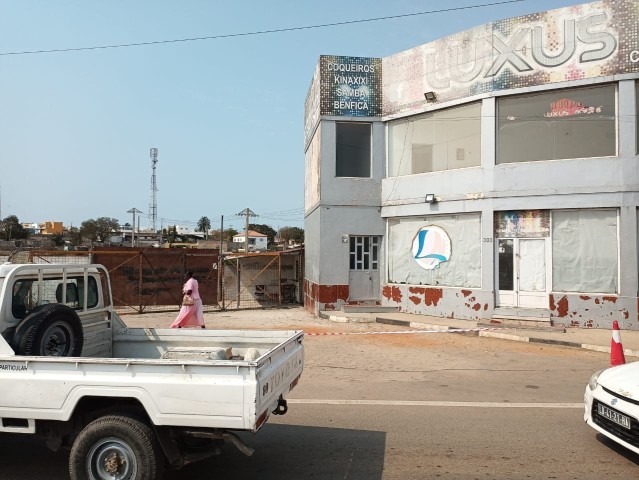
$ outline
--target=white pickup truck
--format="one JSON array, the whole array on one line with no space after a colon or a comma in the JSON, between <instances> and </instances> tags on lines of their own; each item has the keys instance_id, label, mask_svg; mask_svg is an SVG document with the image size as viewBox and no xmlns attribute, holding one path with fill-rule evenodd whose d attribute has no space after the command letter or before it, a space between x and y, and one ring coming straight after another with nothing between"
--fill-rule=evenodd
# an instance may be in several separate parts
<instances>
[{"instance_id":1,"label":"white pickup truck","mask_svg":"<svg viewBox=\"0 0 639 480\"><path fill-rule=\"evenodd\" d=\"M0 268L0 432L39 435L53 451L70 446L69 469L71 480L152 480L160 478L165 468L175 468L220 452L220 446L226 439L248 455L254 451L241 440L236 431L257 432L271 414L285 414L287 409L286 396L296 385L304 369L303 331L277 331L128 328L113 309L108 271L101 265L45 265L4 263Z\"/></svg>"}]
</instances>

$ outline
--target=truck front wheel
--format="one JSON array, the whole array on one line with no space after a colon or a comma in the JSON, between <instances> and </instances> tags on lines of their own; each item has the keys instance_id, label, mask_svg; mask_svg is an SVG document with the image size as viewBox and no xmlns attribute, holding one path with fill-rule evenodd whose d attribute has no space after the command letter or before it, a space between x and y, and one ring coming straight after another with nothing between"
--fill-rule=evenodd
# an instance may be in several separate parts
<instances>
[{"instance_id":1,"label":"truck front wheel","mask_svg":"<svg viewBox=\"0 0 639 480\"><path fill-rule=\"evenodd\" d=\"M71 480L104 480L108 479L131 480L153 480L161 478L163 472L164 458L155 434L149 426L139 420L125 416L112 415L102 417L88 424L78 435L72 447L69 460L69 470Z\"/></svg>"}]
</instances>

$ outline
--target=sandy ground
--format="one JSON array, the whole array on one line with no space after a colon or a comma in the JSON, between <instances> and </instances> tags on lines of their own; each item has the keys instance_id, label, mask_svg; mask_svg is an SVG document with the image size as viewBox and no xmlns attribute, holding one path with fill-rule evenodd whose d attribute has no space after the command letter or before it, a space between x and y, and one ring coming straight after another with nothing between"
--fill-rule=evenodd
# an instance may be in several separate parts
<instances>
[{"instance_id":1,"label":"sandy ground","mask_svg":"<svg viewBox=\"0 0 639 480\"><path fill-rule=\"evenodd\" d=\"M400 333L378 334L382 332L408 332L417 330L401 326L373 323L337 323L314 316L301 307L279 309L262 309L205 313L205 322L208 329L226 329L303 330L307 336L307 341L319 342L334 335L344 335L347 343L354 345L365 343L388 349L414 348L419 349L448 348L453 347L460 352L478 350L497 353L505 349L525 353L543 353L544 355L561 357L577 354L577 350L558 346L527 343L480 337L473 333ZM141 328L168 328L178 312L155 312L145 314L125 315L121 317L128 326Z\"/></svg>"}]
</instances>

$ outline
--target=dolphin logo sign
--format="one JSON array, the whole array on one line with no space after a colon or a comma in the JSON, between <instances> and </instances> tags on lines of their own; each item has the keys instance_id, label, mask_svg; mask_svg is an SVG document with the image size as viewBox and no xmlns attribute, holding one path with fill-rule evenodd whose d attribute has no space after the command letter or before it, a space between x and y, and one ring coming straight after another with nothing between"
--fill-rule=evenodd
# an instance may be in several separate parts
<instances>
[{"instance_id":1,"label":"dolphin logo sign","mask_svg":"<svg viewBox=\"0 0 639 480\"><path fill-rule=\"evenodd\" d=\"M423 269L431 270L439 267L441 263L449 261L451 253L451 242L449 236L442 228L435 226L427 226L420 229L413 240L412 247L413 258Z\"/></svg>"}]
</instances>

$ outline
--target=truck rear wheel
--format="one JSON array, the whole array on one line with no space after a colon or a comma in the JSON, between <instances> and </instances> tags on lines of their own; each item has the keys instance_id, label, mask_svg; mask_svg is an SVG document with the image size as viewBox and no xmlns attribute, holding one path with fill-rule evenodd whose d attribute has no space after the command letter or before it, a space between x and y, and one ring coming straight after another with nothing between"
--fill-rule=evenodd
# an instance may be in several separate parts
<instances>
[{"instance_id":1,"label":"truck rear wheel","mask_svg":"<svg viewBox=\"0 0 639 480\"><path fill-rule=\"evenodd\" d=\"M64 305L56 304L50 304L28 316L22 321L28 329L20 343L20 354L27 355L72 357L81 355L83 344L83 330L80 318L74 310Z\"/></svg>"},{"instance_id":2,"label":"truck rear wheel","mask_svg":"<svg viewBox=\"0 0 639 480\"><path fill-rule=\"evenodd\" d=\"M69 470L71 480L153 480L161 478L163 472L164 458L155 434L149 426L139 420L125 416L112 415L99 418L86 426L77 437L72 447L69 460Z\"/></svg>"}]
</instances>

